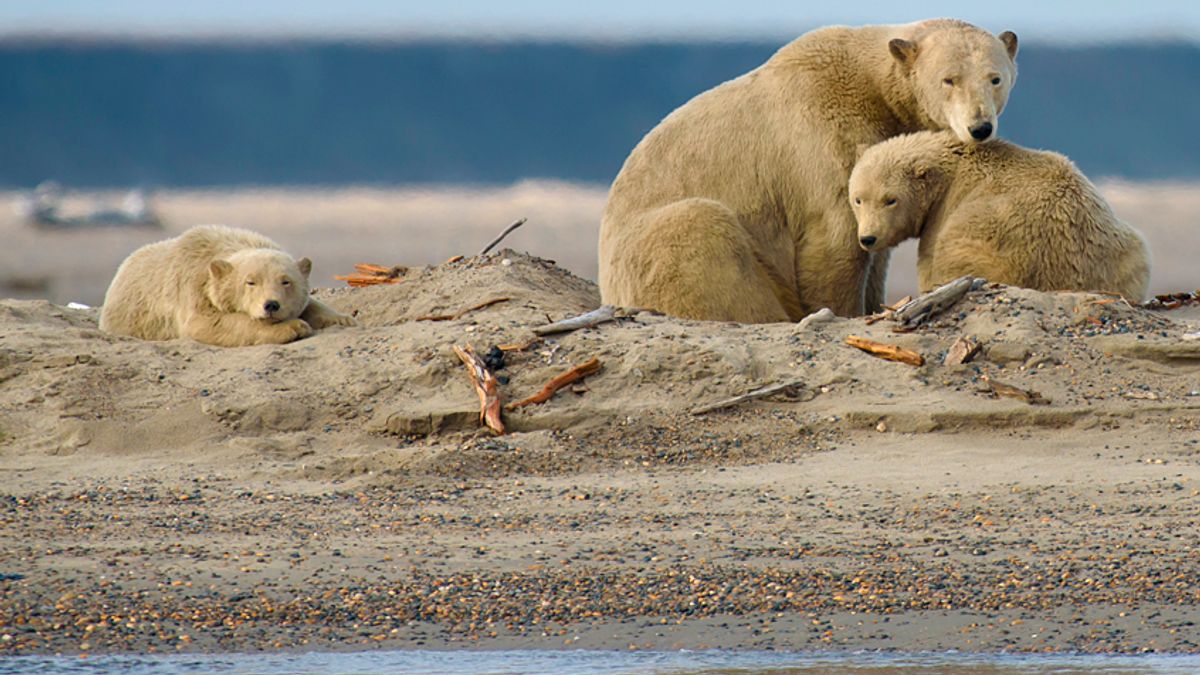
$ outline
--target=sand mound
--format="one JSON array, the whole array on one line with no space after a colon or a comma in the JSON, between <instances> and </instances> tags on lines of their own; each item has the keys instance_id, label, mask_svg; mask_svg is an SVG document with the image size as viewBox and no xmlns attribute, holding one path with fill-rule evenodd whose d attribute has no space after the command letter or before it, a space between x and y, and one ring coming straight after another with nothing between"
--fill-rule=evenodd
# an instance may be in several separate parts
<instances>
[{"instance_id":1,"label":"sand mound","mask_svg":"<svg viewBox=\"0 0 1200 675\"><path fill-rule=\"evenodd\" d=\"M805 327L789 324L757 326L683 321L646 313L603 326L545 339L507 358L505 400L522 399L571 366L597 356L604 368L580 386L562 391L549 402L505 414L512 434L497 438L478 428L478 401L451 345L471 344L482 354L492 345L530 341L533 327L591 309L599 303L595 285L534 256L505 251L482 258L410 271L401 285L319 291L332 306L356 314L362 327L329 330L290 345L224 349L182 341L154 343L109 336L97 331L95 310L73 310L40 301L0 301L0 455L8 469L51 480L57 475L211 471L282 480L398 482L431 475L490 475L516 470L557 473L616 463L740 462L755 459L786 460L822 447L843 431L877 428L889 432L1116 424L1136 414L1195 419L1199 406L1200 341L1183 337L1198 328L1194 313L1151 312L1095 295L991 287L973 292L933 325L909 334L892 333L893 323L838 319ZM928 362L919 368L880 360L843 344L848 333L890 342L921 352ZM783 395L700 416L689 414L697 406L776 382L801 381ZM942 355L963 334L985 344L976 362L943 367ZM984 377L1039 393L1050 403L1037 406L992 394ZM498 298L510 299L448 321L419 320L426 315L449 314Z\"/></svg>"}]
</instances>

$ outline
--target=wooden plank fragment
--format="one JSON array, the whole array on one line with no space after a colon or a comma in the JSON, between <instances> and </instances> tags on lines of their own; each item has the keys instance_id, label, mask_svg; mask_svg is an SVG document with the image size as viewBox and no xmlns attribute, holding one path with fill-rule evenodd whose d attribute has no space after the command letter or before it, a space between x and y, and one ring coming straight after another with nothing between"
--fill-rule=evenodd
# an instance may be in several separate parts
<instances>
[{"instance_id":1,"label":"wooden plank fragment","mask_svg":"<svg viewBox=\"0 0 1200 675\"><path fill-rule=\"evenodd\" d=\"M915 366L920 366L924 364L924 358L919 353L890 344L884 343L853 335L848 335L845 340L848 345L855 347L882 359L904 363Z\"/></svg>"},{"instance_id":2,"label":"wooden plank fragment","mask_svg":"<svg viewBox=\"0 0 1200 675\"><path fill-rule=\"evenodd\" d=\"M700 406L691 411L691 415L700 415L717 410L730 407L746 401L766 397L792 388L804 386L804 382L800 380L794 380L765 387L713 403Z\"/></svg>"},{"instance_id":3,"label":"wooden plank fragment","mask_svg":"<svg viewBox=\"0 0 1200 675\"><path fill-rule=\"evenodd\" d=\"M520 401L509 404L506 408L511 411L525 406L542 403L548 400L560 389L599 371L601 367L601 363L598 358L593 358L585 363L574 367L562 374L554 378L549 382L536 394Z\"/></svg>"},{"instance_id":4,"label":"wooden plank fragment","mask_svg":"<svg viewBox=\"0 0 1200 675\"><path fill-rule=\"evenodd\" d=\"M984 375L982 379L986 382L990 389L996 396L1016 399L1032 405L1045 405L1051 403L1038 392L1032 390L1028 390L994 380Z\"/></svg>"},{"instance_id":5,"label":"wooden plank fragment","mask_svg":"<svg viewBox=\"0 0 1200 675\"><path fill-rule=\"evenodd\" d=\"M978 281L981 285L984 281L967 275L956 279L914 299L894 310L892 318L900 324L899 330L912 330L937 314L947 309L955 304L971 290Z\"/></svg>"},{"instance_id":6,"label":"wooden plank fragment","mask_svg":"<svg viewBox=\"0 0 1200 675\"><path fill-rule=\"evenodd\" d=\"M480 400L480 421L498 435L504 435L505 427L501 418L501 400L498 382L495 377L469 345L465 347L454 345L453 350L467 368L469 376Z\"/></svg>"},{"instance_id":7,"label":"wooden plank fragment","mask_svg":"<svg viewBox=\"0 0 1200 675\"><path fill-rule=\"evenodd\" d=\"M494 298L451 314L427 315L416 318L415 321L443 321L456 320L471 312L486 308L499 303L508 301L512 298L506 297Z\"/></svg>"},{"instance_id":8,"label":"wooden plank fragment","mask_svg":"<svg viewBox=\"0 0 1200 675\"><path fill-rule=\"evenodd\" d=\"M603 305L597 309L580 315L534 328L533 332L540 336L572 331L596 326L616 319L616 308L611 305Z\"/></svg>"},{"instance_id":9,"label":"wooden plank fragment","mask_svg":"<svg viewBox=\"0 0 1200 675\"><path fill-rule=\"evenodd\" d=\"M943 364L948 366L964 364L970 362L979 352L982 346L976 339L966 336L960 336L952 345L944 357Z\"/></svg>"}]
</instances>

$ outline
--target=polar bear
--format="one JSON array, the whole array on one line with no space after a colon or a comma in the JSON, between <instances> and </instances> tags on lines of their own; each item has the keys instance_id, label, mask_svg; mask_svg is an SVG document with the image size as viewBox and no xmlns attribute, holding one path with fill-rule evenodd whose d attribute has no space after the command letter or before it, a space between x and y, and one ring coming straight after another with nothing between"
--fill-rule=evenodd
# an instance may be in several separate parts
<instances>
[{"instance_id":1,"label":"polar bear","mask_svg":"<svg viewBox=\"0 0 1200 675\"><path fill-rule=\"evenodd\" d=\"M893 138L865 150L849 178L849 198L856 217L861 248L872 253L885 250L906 239L919 237L918 282L923 292L968 273L995 282L1041 290L1109 291L1118 293L1133 303L1146 296L1150 268L1148 248L1140 233L1117 217L1095 187L1066 157L1052 152L1032 150L999 140L970 147L950 132L920 132Z\"/></svg>"},{"instance_id":2,"label":"polar bear","mask_svg":"<svg viewBox=\"0 0 1200 675\"><path fill-rule=\"evenodd\" d=\"M599 235L599 280L603 303L652 309L686 318L748 322L794 321L824 306L843 316L876 309L882 300L888 253L873 255L858 248L854 217L846 202L846 185L859 146L920 129L950 129L966 143L991 140L1016 78L1017 36L1009 31L996 36L962 21L939 19L904 25L826 28L813 31L785 46L759 68L697 96L669 115L635 147L612 185Z\"/></svg>"},{"instance_id":3,"label":"polar bear","mask_svg":"<svg viewBox=\"0 0 1200 675\"><path fill-rule=\"evenodd\" d=\"M100 318L100 328L106 332L149 340L165 340L184 337L208 344L231 347L260 344L281 344L309 336L316 329L334 325L354 325L354 320L309 296L308 279L312 264L308 258L294 259L268 238L251 231L220 226L197 226L175 238L147 245L132 253L119 268L107 292Z\"/></svg>"}]
</instances>

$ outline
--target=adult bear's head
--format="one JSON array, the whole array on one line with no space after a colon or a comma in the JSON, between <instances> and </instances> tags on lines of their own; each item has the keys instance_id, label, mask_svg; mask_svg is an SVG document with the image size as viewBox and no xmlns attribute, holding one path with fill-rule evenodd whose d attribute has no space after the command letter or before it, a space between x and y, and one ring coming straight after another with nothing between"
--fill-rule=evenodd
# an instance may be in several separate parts
<instances>
[{"instance_id":1,"label":"adult bear's head","mask_svg":"<svg viewBox=\"0 0 1200 675\"><path fill-rule=\"evenodd\" d=\"M996 138L999 116L1004 108L1017 75L1015 59L1018 49L1017 35L1007 30L998 36L961 21L938 19L911 25L907 36L890 39L888 47L897 64L897 71L909 84L923 122L930 129L950 129L964 143L984 142Z\"/></svg>"}]
</instances>

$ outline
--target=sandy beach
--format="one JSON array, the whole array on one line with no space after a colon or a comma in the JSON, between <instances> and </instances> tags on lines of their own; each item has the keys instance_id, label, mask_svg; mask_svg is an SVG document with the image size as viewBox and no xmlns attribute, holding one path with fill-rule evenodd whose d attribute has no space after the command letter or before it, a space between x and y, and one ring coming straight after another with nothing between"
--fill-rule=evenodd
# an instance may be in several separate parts
<instances>
[{"instance_id":1,"label":"sandy beach","mask_svg":"<svg viewBox=\"0 0 1200 675\"><path fill-rule=\"evenodd\" d=\"M682 321L647 313L534 341L533 327L595 308L596 285L541 258L506 250L483 257L410 269L399 285L318 290L320 298L358 317L357 328L331 329L290 345L224 349L181 341L151 343L101 334L94 309L70 309L41 299L0 302L0 654L435 648L784 649L1141 652L1200 652L1200 562L1194 538L1200 504L1200 339L1200 309L1150 311L1105 296L985 286L914 333L894 333L895 322L858 319L758 326ZM479 401L451 346L469 344L482 353L495 344L529 344L506 354L501 392L505 402L525 398L571 367L597 357L601 371L538 405L505 412L506 436L479 428ZM850 334L892 343L923 354L920 367L880 359L844 344ZM780 394L698 415L696 407L787 381ZM982 352L969 364L943 365L944 353L963 335L980 341ZM506 299L450 321L421 320L499 299ZM475 240L444 253L473 253ZM338 268L316 254L318 270Z\"/></svg>"}]
</instances>

